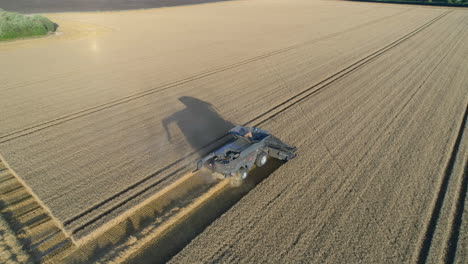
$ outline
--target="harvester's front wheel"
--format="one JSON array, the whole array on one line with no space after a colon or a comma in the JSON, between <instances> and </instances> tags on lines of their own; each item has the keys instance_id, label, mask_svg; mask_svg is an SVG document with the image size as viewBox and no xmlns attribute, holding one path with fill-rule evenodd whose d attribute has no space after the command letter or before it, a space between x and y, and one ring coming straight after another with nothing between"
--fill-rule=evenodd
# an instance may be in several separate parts
<instances>
[{"instance_id":1,"label":"harvester's front wheel","mask_svg":"<svg viewBox=\"0 0 468 264\"><path fill-rule=\"evenodd\" d=\"M268 159L268 154L264 152L261 152L257 157L256 161L256 165L257 167L261 167L265 165Z\"/></svg>"}]
</instances>

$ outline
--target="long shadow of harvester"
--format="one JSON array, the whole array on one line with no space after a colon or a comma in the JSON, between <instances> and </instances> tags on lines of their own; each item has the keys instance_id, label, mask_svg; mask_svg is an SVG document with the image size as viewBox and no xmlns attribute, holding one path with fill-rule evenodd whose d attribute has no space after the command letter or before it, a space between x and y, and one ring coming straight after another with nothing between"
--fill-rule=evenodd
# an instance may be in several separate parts
<instances>
[{"instance_id":1,"label":"long shadow of harvester","mask_svg":"<svg viewBox=\"0 0 468 264\"><path fill-rule=\"evenodd\" d=\"M200 156L204 154L202 150L205 147L216 139L221 137L234 126L232 123L222 118L217 112L211 104L190 96L183 96L178 99L185 105L185 108L167 117L162 121L167 137L170 142L172 141L172 134L169 126L174 123L176 124L184 135L187 141L195 151L197 151Z\"/></svg>"},{"instance_id":2,"label":"long shadow of harvester","mask_svg":"<svg viewBox=\"0 0 468 264\"><path fill-rule=\"evenodd\" d=\"M262 168L254 167L250 172L248 177L241 186L230 187L218 192L214 192L209 198L204 198L203 202L194 211L187 215L183 221L177 222L176 226L167 230L162 236L146 245L146 250L132 256L131 263L165 263L184 248L188 243L202 232L210 224L217 219L234 205L244 196L264 180L286 162L271 158ZM170 127L171 124L176 124L185 136L188 143L197 151L199 155L204 155L203 149L212 142L226 134L234 125L230 122L225 120L219 115L211 104L192 97L185 96L178 99L185 105L185 108L169 116L162 121L165 130L170 141L172 140L172 135ZM194 197L187 200L189 203L216 185L212 184L204 187L200 192L193 193ZM180 204L178 200L174 200L174 206L180 207L185 205ZM150 218L148 222L152 222Z\"/></svg>"}]
</instances>

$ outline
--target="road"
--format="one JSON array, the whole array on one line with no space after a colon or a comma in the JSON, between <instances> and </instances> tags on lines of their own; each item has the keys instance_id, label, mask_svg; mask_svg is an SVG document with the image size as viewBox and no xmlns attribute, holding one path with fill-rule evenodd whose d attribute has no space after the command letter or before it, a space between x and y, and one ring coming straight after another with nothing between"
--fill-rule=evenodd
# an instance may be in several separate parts
<instances>
[{"instance_id":1,"label":"road","mask_svg":"<svg viewBox=\"0 0 468 264\"><path fill-rule=\"evenodd\" d=\"M68 230L78 236L95 228L182 175L207 145L235 124L259 124L287 142L298 146L300 153L297 159L283 166L257 187L183 251L176 261L221 260L266 260L288 258L299 261L314 257L317 262L350 260L391 261L440 257L445 248L428 249L426 236L445 243L447 233L428 225L438 202L437 193L448 194L439 210L450 215L462 182L466 141L461 126L467 103L467 13L463 10L411 6L323 1L260 1L227 2L170 8L119 12L50 14L50 18L59 23L61 35L0 44L1 87L0 151L10 165ZM271 109L295 97L314 93L280 111ZM450 218L436 217L437 226L452 227ZM454 152L453 170L444 172ZM217 245L206 249L207 240ZM439 183L447 182L444 192Z\"/></svg>"}]
</instances>

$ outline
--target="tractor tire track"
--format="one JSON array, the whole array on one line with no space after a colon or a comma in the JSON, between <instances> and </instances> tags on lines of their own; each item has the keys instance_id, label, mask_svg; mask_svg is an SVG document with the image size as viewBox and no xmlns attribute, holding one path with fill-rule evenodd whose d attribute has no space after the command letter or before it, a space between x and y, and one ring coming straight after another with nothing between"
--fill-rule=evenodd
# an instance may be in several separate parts
<instances>
[{"instance_id":1,"label":"tractor tire track","mask_svg":"<svg viewBox=\"0 0 468 264\"><path fill-rule=\"evenodd\" d=\"M133 94L101 104L69 114L62 116L31 126L5 134L0 136L0 144L52 127L73 120L102 111L109 108L133 101L140 98L164 91L194 81L219 73L229 70L270 57L325 40L368 26L405 13L410 11L413 9L408 9L393 15L373 20L351 28L316 39L306 42L294 45L267 53L235 63L226 65L203 72L159 86L155 87ZM75 72L64 75L65 76L71 75ZM97 67L92 69L98 69L103 67ZM62 75L55 77L58 78L62 77Z\"/></svg>"},{"instance_id":2,"label":"tractor tire track","mask_svg":"<svg viewBox=\"0 0 468 264\"><path fill-rule=\"evenodd\" d=\"M242 125L258 126L272 119L299 103L316 94L333 83L341 79L370 62L381 56L388 51L398 46L410 38L446 16L453 11L447 11L426 22L421 26L384 47L363 58L314 85L282 102L250 120ZM111 196L87 210L63 222L65 226L70 226L73 222L86 216L111 201L116 199L123 194L138 187L138 186L178 165L182 161L192 157L199 151L194 151L190 153L148 176L117 193ZM71 233L75 234L105 216L109 214L116 209L149 190L155 186L187 168L182 166L176 170L161 178L156 182L151 184L127 199L108 209L79 226L72 229ZM222 140L225 137L221 137L200 148L206 151L208 147Z\"/></svg>"},{"instance_id":3,"label":"tractor tire track","mask_svg":"<svg viewBox=\"0 0 468 264\"><path fill-rule=\"evenodd\" d=\"M455 214L452 222L449 239L446 243L447 249L446 254L444 258L444 263L455 263L455 257L457 252L458 244L463 217L463 212L465 205L465 201L467 196L468 188L468 161L465 160L464 170L462 174L462 178L461 183L459 187L458 194L455 207Z\"/></svg>"},{"instance_id":4,"label":"tractor tire track","mask_svg":"<svg viewBox=\"0 0 468 264\"><path fill-rule=\"evenodd\" d=\"M258 126L270 120L298 103L319 92L323 89L342 78L384 54L386 52L398 46L408 39L415 35L451 12L450 10L433 19L417 29L411 32L381 49L369 55L336 73L314 85L299 93L279 104L273 107L261 114L245 123L243 125L249 125ZM274 111L282 107L283 106L285 107L266 118L262 118Z\"/></svg>"},{"instance_id":5,"label":"tractor tire track","mask_svg":"<svg viewBox=\"0 0 468 264\"><path fill-rule=\"evenodd\" d=\"M416 262L421 264L426 262L429 255L434 234L437 228L437 222L440 216L445 197L446 197L449 183L453 174L454 167L460 148L461 140L463 136L466 124L468 113L468 104L465 109L459 129L448 161L446 165L437 195L436 194L430 215L430 219L424 231ZM458 200L457 203L456 216L454 219L454 223L450 238L449 243L453 243L458 236L457 230L459 230L460 224L458 219L460 218L463 211L463 201ZM454 260L454 254L456 251L456 244L449 246L449 251L446 256L446 260ZM466 168L465 168L462 182L461 191L465 190L464 194L460 192L459 199L466 195Z\"/></svg>"},{"instance_id":6,"label":"tractor tire track","mask_svg":"<svg viewBox=\"0 0 468 264\"><path fill-rule=\"evenodd\" d=\"M467 47L460 45L451 45L463 30L461 20L457 20L457 29L448 34L443 33L449 23L447 18L394 51L390 52L327 89L321 94L301 104L313 118L301 120L300 111L288 111L265 126L281 131L281 137L292 140L303 151L294 162L272 175L269 180L215 222L173 259L173 263L191 263L199 261L230 262L258 262L267 261L280 262L283 258L295 262L362 262L369 263L392 262L408 262L414 254L423 221L427 215L434 195L452 148L466 103L464 89L466 81L464 77L463 57ZM356 177L344 188L336 189L338 185L352 177L349 173L340 172L318 142L313 124L323 125L320 135L333 131L325 140L332 145L340 142L359 116L365 116L374 128L379 128L388 122L394 123L386 133L373 133L376 129L363 130L361 138L350 136L356 142L348 148L337 147L338 157L343 159L371 146L364 139L386 139L376 151L365 159L356 172L360 177ZM387 113L379 118L369 116L367 111L384 96L396 90L406 90L394 101L377 109ZM363 102L358 91L364 85L367 91L376 95L370 102ZM283 196L270 208L261 210L262 204L278 195ZM291 188L283 194L279 187L292 183L301 187ZM379 87L377 80L386 80L386 75L392 76L385 86ZM340 120L331 120L337 111L344 117ZM437 49L432 48L435 44L422 45L428 39L437 44ZM451 54L440 65L439 61L447 52ZM370 70L378 65L387 65L376 71ZM388 71L401 67L400 72L394 74ZM257 221L255 230L250 230L248 226ZM397 57L414 60L411 64ZM435 72L430 79L426 78L431 71ZM424 89L418 87L426 79ZM207 243L214 246L204 248ZM465 237L462 230L459 237ZM401 122L392 121L397 117ZM419 89L416 96L411 95Z\"/></svg>"},{"instance_id":7,"label":"tractor tire track","mask_svg":"<svg viewBox=\"0 0 468 264\"><path fill-rule=\"evenodd\" d=\"M385 20L409 12L415 8L410 8L398 13L372 20L336 33L331 34L315 39L269 52L241 61L225 65L197 73L192 76L175 81L161 86L148 89L147 91L159 88L160 87L172 84L192 78L204 75L219 70L226 69L229 67L236 67L262 59L269 57L311 44L353 31L372 24L380 22ZM47 82L47 81L73 75L79 73L90 72L112 66L116 64L136 62L149 61L155 58L159 58L156 56L146 56L132 59L123 60L110 64L87 68L83 70L79 70L50 76L46 79L31 81L23 83L7 86L0 90L0 92L17 88L25 87L25 86L33 84Z\"/></svg>"}]
</instances>

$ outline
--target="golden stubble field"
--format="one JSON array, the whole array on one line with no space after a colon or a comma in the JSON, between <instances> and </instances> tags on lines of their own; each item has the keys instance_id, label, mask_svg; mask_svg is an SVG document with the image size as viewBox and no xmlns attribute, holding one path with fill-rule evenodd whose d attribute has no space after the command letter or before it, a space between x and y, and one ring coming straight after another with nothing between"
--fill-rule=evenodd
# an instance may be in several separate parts
<instances>
[{"instance_id":1,"label":"golden stubble field","mask_svg":"<svg viewBox=\"0 0 468 264\"><path fill-rule=\"evenodd\" d=\"M312 262L416 262L465 261L467 244L466 195L466 112L468 96L468 12L462 9L375 4L335 1L231 1L230 2L136 11L49 14L60 26L58 36L0 44L0 153L76 243L127 210L135 206L185 174L198 156L203 154L233 124L259 125L299 149L298 157L275 171L214 222L174 258L173 262L280 262L284 260Z\"/></svg>"}]
</instances>

